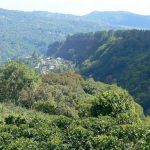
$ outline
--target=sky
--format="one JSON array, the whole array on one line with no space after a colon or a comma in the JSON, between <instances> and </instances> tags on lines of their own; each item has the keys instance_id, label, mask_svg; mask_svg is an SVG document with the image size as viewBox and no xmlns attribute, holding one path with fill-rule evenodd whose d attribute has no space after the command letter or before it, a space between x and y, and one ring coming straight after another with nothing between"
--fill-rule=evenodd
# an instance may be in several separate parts
<instances>
[{"instance_id":1,"label":"sky","mask_svg":"<svg viewBox=\"0 0 150 150\"><path fill-rule=\"evenodd\" d=\"M93 11L127 11L139 14L146 15L150 15L150 0L0 0L0 8L3 8L13 10L33 11L45 11L63 13L67 14L82 15L87 14Z\"/></svg>"}]
</instances>

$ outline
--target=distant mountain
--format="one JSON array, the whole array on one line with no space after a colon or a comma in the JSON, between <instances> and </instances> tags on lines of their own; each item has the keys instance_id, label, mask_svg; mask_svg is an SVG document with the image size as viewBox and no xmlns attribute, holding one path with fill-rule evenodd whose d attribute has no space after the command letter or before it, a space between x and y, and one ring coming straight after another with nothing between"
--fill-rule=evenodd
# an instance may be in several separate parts
<instances>
[{"instance_id":1,"label":"distant mountain","mask_svg":"<svg viewBox=\"0 0 150 150\"><path fill-rule=\"evenodd\" d=\"M81 17L70 15L59 14L55 13L41 12L29 12L15 11L0 9L0 59L5 58L7 58L19 55L28 55L35 51L39 52L44 53L47 49L48 44L58 40L64 40L67 35L72 34L79 32L90 32L100 30L109 29L111 28L107 26L102 24L87 20Z\"/></svg>"},{"instance_id":2,"label":"distant mountain","mask_svg":"<svg viewBox=\"0 0 150 150\"><path fill-rule=\"evenodd\" d=\"M60 41L64 40L69 35L81 32L84 33L89 32L93 32L101 30L121 29L142 28L150 28L150 16L143 16L126 12L93 12L87 15L83 16L78 16L55 13L44 12L40 11L28 12L0 9L0 60L15 57L20 55L22 56L26 56L31 54L35 51L39 53L45 53L47 49L48 44L52 43L56 41Z\"/></svg>"},{"instance_id":3,"label":"distant mountain","mask_svg":"<svg viewBox=\"0 0 150 150\"><path fill-rule=\"evenodd\" d=\"M87 19L91 21L94 21L98 23L104 22L103 23L103 24L107 24L113 26L117 26L133 28L137 28L150 29L150 16L148 16L140 15L128 12L120 11L114 12L112 11L108 12L110 11L106 12L108 11L100 12L97 11L93 12L87 15L83 16L86 20Z\"/></svg>"},{"instance_id":4,"label":"distant mountain","mask_svg":"<svg viewBox=\"0 0 150 150\"><path fill-rule=\"evenodd\" d=\"M141 31L137 30L122 30L118 31L108 31L110 32L103 31L94 33L78 34L72 36L67 38L65 42L59 43L55 43L49 46L49 49L47 53L48 56L55 56L70 60L77 64L81 74L87 77L91 76L96 80L102 81L108 83L116 83L130 91L130 92L136 99L136 101L140 103L144 108L145 112L150 114L150 41L150 31L142 30Z\"/></svg>"}]
</instances>

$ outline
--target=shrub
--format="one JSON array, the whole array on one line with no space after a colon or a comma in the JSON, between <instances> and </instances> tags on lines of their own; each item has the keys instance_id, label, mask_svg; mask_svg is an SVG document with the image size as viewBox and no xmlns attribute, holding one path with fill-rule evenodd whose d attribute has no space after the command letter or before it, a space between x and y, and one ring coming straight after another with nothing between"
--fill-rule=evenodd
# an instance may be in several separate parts
<instances>
[{"instance_id":1,"label":"shrub","mask_svg":"<svg viewBox=\"0 0 150 150\"><path fill-rule=\"evenodd\" d=\"M72 119L65 116L61 116L57 117L57 118L53 120L53 124L57 126L62 129L67 129L72 122L73 120Z\"/></svg>"},{"instance_id":2,"label":"shrub","mask_svg":"<svg viewBox=\"0 0 150 150\"><path fill-rule=\"evenodd\" d=\"M125 91L117 91L119 92L111 91L105 91L107 92L103 92L99 95L97 97L93 103L92 107L91 108L91 112L94 117L98 117L100 115L105 116L109 115L114 117L120 113L135 112L135 109L132 97Z\"/></svg>"},{"instance_id":3,"label":"shrub","mask_svg":"<svg viewBox=\"0 0 150 150\"><path fill-rule=\"evenodd\" d=\"M93 135L93 132L90 131L86 129L81 126L71 126L68 130L67 138L67 142L69 146L69 149L85 149L87 150L92 148L91 141L92 140L90 140Z\"/></svg>"},{"instance_id":4,"label":"shrub","mask_svg":"<svg viewBox=\"0 0 150 150\"><path fill-rule=\"evenodd\" d=\"M123 149L125 150L125 144L119 141L117 137L104 135L99 135L96 137L94 137L92 141L93 141L93 148L96 150L105 150L109 149L110 150L115 150L113 149L118 150L123 150Z\"/></svg>"},{"instance_id":5,"label":"shrub","mask_svg":"<svg viewBox=\"0 0 150 150\"><path fill-rule=\"evenodd\" d=\"M50 101L38 101L34 103L33 108L34 108L39 111L41 111L45 113L51 114L55 114L55 111L57 107L57 103L56 102L52 100L53 101L48 100Z\"/></svg>"},{"instance_id":6,"label":"shrub","mask_svg":"<svg viewBox=\"0 0 150 150\"><path fill-rule=\"evenodd\" d=\"M15 139L17 140L12 141L12 143L8 145L7 149L10 150L34 150L38 149L38 143L35 141L31 139L20 137L22 138Z\"/></svg>"},{"instance_id":7,"label":"shrub","mask_svg":"<svg viewBox=\"0 0 150 150\"><path fill-rule=\"evenodd\" d=\"M0 92L1 90L2 94L0 94L0 100L10 100L15 103L18 104L18 100L20 96L20 92L24 89L26 88L30 88L30 90L33 90L36 86L40 80L39 76L36 74L37 73L26 66L27 65L17 63L15 62L11 62L7 63L2 71L0 78L0 84L3 86L0 86Z\"/></svg>"},{"instance_id":8,"label":"shrub","mask_svg":"<svg viewBox=\"0 0 150 150\"><path fill-rule=\"evenodd\" d=\"M11 116L6 117L5 119L5 123L8 124L13 124L18 126L22 124L26 124L26 120L23 118L19 116L18 117L10 115Z\"/></svg>"}]
</instances>

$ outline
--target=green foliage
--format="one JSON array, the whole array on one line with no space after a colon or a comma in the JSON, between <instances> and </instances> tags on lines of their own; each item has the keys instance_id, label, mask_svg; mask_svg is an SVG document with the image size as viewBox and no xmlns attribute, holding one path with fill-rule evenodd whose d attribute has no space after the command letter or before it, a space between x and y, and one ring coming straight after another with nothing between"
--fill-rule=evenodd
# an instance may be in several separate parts
<instances>
[{"instance_id":1,"label":"green foliage","mask_svg":"<svg viewBox=\"0 0 150 150\"><path fill-rule=\"evenodd\" d=\"M51 140L51 141L47 143L46 148L47 149L52 150L56 149L54 150L67 150L67 144L64 144L62 140L57 136L55 137Z\"/></svg>"},{"instance_id":2,"label":"green foliage","mask_svg":"<svg viewBox=\"0 0 150 150\"><path fill-rule=\"evenodd\" d=\"M81 149L79 150L86 149L91 149L92 147L91 141L90 138L92 138L93 133L90 131L89 131L81 126L72 126L74 127L70 127L68 133L67 138L69 139L67 139L69 143L68 142L69 146L69 149Z\"/></svg>"},{"instance_id":3,"label":"green foliage","mask_svg":"<svg viewBox=\"0 0 150 150\"><path fill-rule=\"evenodd\" d=\"M93 103L92 108L91 106L92 115L96 117L100 115L105 116L105 115L107 116L108 115L116 117L118 115L122 113L131 113L135 111L135 110L132 97L125 91L125 92L123 91L119 92L121 91L116 92L112 91L105 92L101 93L96 99Z\"/></svg>"},{"instance_id":4,"label":"green foliage","mask_svg":"<svg viewBox=\"0 0 150 150\"><path fill-rule=\"evenodd\" d=\"M22 124L26 124L26 120L25 119L20 117L21 116L15 117L13 116L9 116L5 118L5 123L8 124L13 124L18 126Z\"/></svg>"},{"instance_id":5,"label":"green foliage","mask_svg":"<svg viewBox=\"0 0 150 150\"><path fill-rule=\"evenodd\" d=\"M27 150L32 150L30 149L35 150L38 148L37 142L34 141L30 139L26 138L19 138L17 139L10 144L7 148L7 149L12 150L22 150L26 149Z\"/></svg>"},{"instance_id":6,"label":"green foliage","mask_svg":"<svg viewBox=\"0 0 150 150\"><path fill-rule=\"evenodd\" d=\"M146 30L119 30L117 31L103 31L94 33L78 34L72 36L67 38L63 43L62 41L61 46L59 44L55 44L55 51L52 52L52 55L58 56L76 63L79 69L80 73L86 77L92 77L98 81L102 81L106 83L116 83L129 91L131 95L135 97L136 102L142 105L144 109L144 112L148 114L150 109L150 88L149 86L150 82L149 78L150 74L150 42L149 44L150 38L150 31ZM94 88L91 86L84 89L90 93L94 92ZM50 45L47 54L50 55L52 45Z\"/></svg>"},{"instance_id":7,"label":"green foliage","mask_svg":"<svg viewBox=\"0 0 150 150\"><path fill-rule=\"evenodd\" d=\"M51 43L57 41L63 40L65 39L67 35L72 34L79 32L89 32L96 31L102 28L103 29L106 27L97 23L89 20L85 20L84 18L71 15L59 14L55 13L43 12L30 12L16 11L0 9L0 29L1 27L0 36L0 42L1 40L0 48L0 63L2 62L1 61L5 61L11 58L20 56L22 57L27 56L31 54L35 51L38 53L42 53L42 54L46 52L49 43Z\"/></svg>"},{"instance_id":8,"label":"green foliage","mask_svg":"<svg viewBox=\"0 0 150 150\"><path fill-rule=\"evenodd\" d=\"M33 104L33 108L34 108L39 111L41 111L45 113L52 114L54 114L57 106L57 103L54 101L38 101Z\"/></svg>"},{"instance_id":9,"label":"green foliage","mask_svg":"<svg viewBox=\"0 0 150 150\"><path fill-rule=\"evenodd\" d=\"M91 150L95 149L97 150L114 149L118 150L135 149L148 150L150 147L150 133L149 118L145 118L145 117L140 106L134 102L134 99L130 96L128 92L115 85L109 85L97 82L91 79L85 81L80 75L70 72L56 73L52 73L39 76L33 71L23 65L13 62L2 68L1 75L1 81L5 81L5 85L9 85L12 80L8 80L11 76L15 75L13 85L21 87L16 91L19 96L15 98L15 104L9 103L13 100L6 99L2 100L6 103L0 103L0 149L17 150L15 149L44 150L68 150L72 149L77 150ZM13 93L1 91L2 95L9 94L9 97L13 97ZM10 90L11 86L8 86L7 89ZM14 106L22 104L20 106Z\"/></svg>"},{"instance_id":10,"label":"green foliage","mask_svg":"<svg viewBox=\"0 0 150 150\"><path fill-rule=\"evenodd\" d=\"M150 143L149 135L150 135L149 128L142 125L136 124L128 124L124 123L121 125L116 121L114 117L106 116L102 116L98 118L94 117L87 118L83 119L71 119L67 117L63 116L52 116L32 111L21 111L21 108L17 113L21 115L22 114L22 118L26 117L26 122L20 124L19 126L14 124L15 121L13 121L13 124L9 123L10 124L0 124L0 135L1 149L47 149L45 150L52 149L63 149L61 150L68 149L103 149L126 149L129 147L133 149L138 148L145 149L150 147L149 143ZM5 120L12 120L17 120L17 117L11 115L5 118Z\"/></svg>"},{"instance_id":11,"label":"green foliage","mask_svg":"<svg viewBox=\"0 0 150 150\"><path fill-rule=\"evenodd\" d=\"M111 131L111 127L116 125L116 123L115 119L109 116L102 116L98 118L91 117L84 119L81 121L81 125L85 128L91 131L96 135L107 134Z\"/></svg>"},{"instance_id":12,"label":"green foliage","mask_svg":"<svg viewBox=\"0 0 150 150\"><path fill-rule=\"evenodd\" d=\"M19 64L15 62L11 62L7 64L6 64L4 68L1 73L0 78L0 85L1 83L0 90L1 94L0 95L0 99L1 101L4 100L15 102L17 103L18 100L20 95L19 95L22 90L27 88L31 88L29 89L33 90L38 82L39 79L37 74L32 70L30 69L26 66L22 64Z\"/></svg>"},{"instance_id":13,"label":"green foliage","mask_svg":"<svg viewBox=\"0 0 150 150\"><path fill-rule=\"evenodd\" d=\"M72 119L65 116L59 116L59 117L53 120L53 124L62 129L67 129L69 127L73 120Z\"/></svg>"},{"instance_id":14,"label":"green foliage","mask_svg":"<svg viewBox=\"0 0 150 150\"><path fill-rule=\"evenodd\" d=\"M135 105L132 97L125 91L115 85L109 85L94 81L93 79L85 80L79 75L71 72L55 73L46 74L41 76L37 75L34 71L26 67L25 65L14 62L10 62L4 66L1 72L1 84L2 82L1 91L1 99L4 101L9 101L27 108L31 108L45 113L56 115L63 115L74 118L80 118L78 117L84 118L93 116L96 117L100 115L103 116L108 116L117 117L119 122L125 121L126 119L128 123L135 122L140 117L142 117L142 109L139 116L136 115ZM131 120L130 118L135 118Z\"/></svg>"},{"instance_id":15,"label":"green foliage","mask_svg":"<svg viewBox=\"0 0 150 150\"><path fill-rule=\"evenodd\" d=\"M119 141L117 137L104 135L100 135L98 136L93 138L93 146L95 150L105 150L107 149L114 150L112 149L121 150L125 149L125 146L121 143L123 142Z\"/></svg>"}]
</instances>

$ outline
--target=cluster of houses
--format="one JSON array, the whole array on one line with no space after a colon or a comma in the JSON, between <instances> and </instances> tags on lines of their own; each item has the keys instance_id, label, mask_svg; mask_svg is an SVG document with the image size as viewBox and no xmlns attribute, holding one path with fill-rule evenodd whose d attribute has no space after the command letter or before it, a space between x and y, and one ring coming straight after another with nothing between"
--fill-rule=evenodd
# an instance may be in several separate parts
<instances>
[{"instance_id":1,"label":"cluster of houses","mask_svg":"<svg viewBox=\"0 0 150 150\"><path fill-rule=\"evenodd\" d=\"M74 70L75 65L73 64L69 61L63 59L59 57L55 58L51 57L37 56L39 57L29 56L31 57L27 57L24 59L24 63L29 65L29 66L33 68L39 72L43 74L46 74L50 72L61 72L65 71Z\"/></svg>"}]
</instances>

